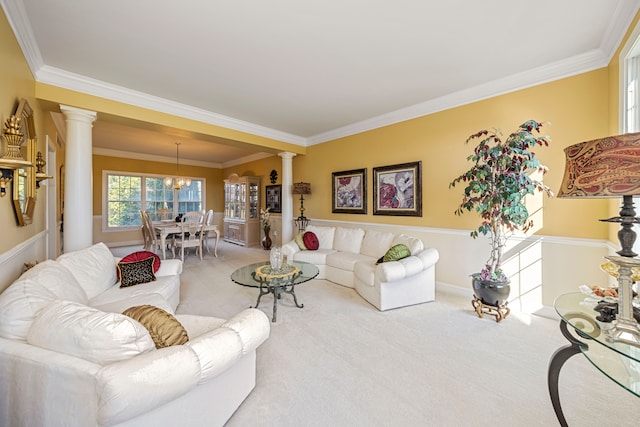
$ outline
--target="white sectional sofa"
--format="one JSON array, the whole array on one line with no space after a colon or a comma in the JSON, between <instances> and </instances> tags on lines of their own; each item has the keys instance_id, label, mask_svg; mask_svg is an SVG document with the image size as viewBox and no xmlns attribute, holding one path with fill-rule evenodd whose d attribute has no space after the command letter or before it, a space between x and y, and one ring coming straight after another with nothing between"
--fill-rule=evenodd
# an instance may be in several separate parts
<instances>
[{"instance_id":1,"label":"white sectional sofa","mask_svg":"<svg viewBox=\"0 0 640 427\"><path fill-rule=\"evenodd\" d=\"M28 270L0 295L0 425L16 427L61 426L222 426L255 386L256 349L269 335L270 321L260 310L246 309L228 320L202 316L178 314L174 317L185 328L189 338L187 343L156 349L150 334L142 324L120 313L131 306L152 305L174 314L179 301L181 260L163 260L155 281L124 288L117 283L116 266L118 261L103 243L89 248L65 254L55 260L48 260Z\"/></svg>"},{"instance_id":2,"label":"white sectional sofa","mask_svg":"<svg viewBox=\"0 0 640 427\"><path fill-rule=\"evenodd\" d=\"M357 228L316 226L310 225L306 231L313 232L317 237L319 245L318 250L301 250L295 241L288 242L282 249L288 260L306 261L317 265L320 272L317 278L325 279L344 286L355 288L358 294L381 311L435 300L435 266L439 258L438 251L434 248L425 248L423 242L419 239L402 234ZM410 250L411 256L399 260L375 264L395 244L405 244Z\"/></svg>"}]
</instances>

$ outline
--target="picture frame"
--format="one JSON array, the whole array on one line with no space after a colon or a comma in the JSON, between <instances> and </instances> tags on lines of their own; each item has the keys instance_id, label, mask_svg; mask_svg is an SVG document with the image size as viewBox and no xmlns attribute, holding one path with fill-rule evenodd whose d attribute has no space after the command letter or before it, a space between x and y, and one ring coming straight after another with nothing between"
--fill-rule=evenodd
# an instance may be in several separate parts
<instances>
[{"instance_id":1,"label":"picture frame","mask_svg":"<svg viewBox=\"0 0 640 427\"><path fill-rule=\"evenodd\" d=\"M367 173L366 169L354 169L354 170L335 172L332 173L332 213L367 214Z\"/></svg>"},{"instance_id":2,"label":"picture frame","mask_svg":"<svg viewBox=\"0 0 640 427\"><path fill-rule=\"evenodd\" d=\"M282 202L281 194L281 190L282 186L280 184L276 185L265 185L265 200L266 208L268 208L271 213L282 213L281 201Z\"/></svg>"},{"instance_id":3,"label":"picture frame","mask_svg":"<svg viewBox=\"0 0 640 427\"><path fill-rule=\"evenodd\" d=\"M422 191L421 187L422 181L422 161L413 162L373 168L373 183L374 191L373 198L374 202L373 213L375 215L414 216L422 216Z\"/></svg>"}]
</instances>

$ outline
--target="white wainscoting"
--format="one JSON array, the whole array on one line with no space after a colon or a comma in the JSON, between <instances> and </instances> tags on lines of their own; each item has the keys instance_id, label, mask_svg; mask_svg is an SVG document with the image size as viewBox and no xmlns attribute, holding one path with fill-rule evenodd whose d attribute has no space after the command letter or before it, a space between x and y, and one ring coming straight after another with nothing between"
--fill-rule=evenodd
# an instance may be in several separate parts
<instances>
[{"instance_id":1,"label":"white wainscoting","mask_svg":"<svg viewBox=\"0 0 640 427\"><path fill-rule=\"evenodd\" d=\"M46 240L47 231L45 230L35 235L29 239L16 246L10 250L0 254L0 292L5 289L23 273L25 263L41 262L46 259L46 255L47 239Z\"/></svg>"}]
</instances>

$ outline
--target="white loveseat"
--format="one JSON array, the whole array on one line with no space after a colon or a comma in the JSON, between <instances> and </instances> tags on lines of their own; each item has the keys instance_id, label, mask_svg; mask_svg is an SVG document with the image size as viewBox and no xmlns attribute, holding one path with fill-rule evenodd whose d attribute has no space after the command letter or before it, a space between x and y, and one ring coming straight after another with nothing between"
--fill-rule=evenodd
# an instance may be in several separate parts
<instances>
[{"instance_id":1,"label":"white loveseat","mask_svg":"<svg viewBox=\"0 0 640 427\"><path fill-rule=\"evenodd\" d=\"M119 313L132 306L153 305L173 314L179 301L181 260L162 260L156 281L120 289L116 275L117 260L103 243L89 248L65 254L55 260L47 260L28 270L0 295L0 425L17 427L58 426L222 426L255 386L256 349L269 335L270 322L263 312L253 309L244 310L228 320L185 314L174 316L188 332L189 341L184 344L156 349L150 334L142 324Z\"/></svg>"},{"instance_id":2,"label":"white loveseat","mask_svg":"<svg viewBox=\"0 0 640 427\"><path fill-rule=\"evenodd\" d=\"M358 294L381 311L435 300L435 266L439 258L438 251L434 248L425 248L423 242L419 239L402 234L357 228L315 226L311 225L305 230L315 233L320 247L316 250L301 250L295 240L284 245L282 249L288 260L306 261L315 264L319 269L318 279L325 279L344 286L355 288ZM410 250L411 256L399 260L375 264L395 244L405 244Z\"/></svg>"}]
</instances>

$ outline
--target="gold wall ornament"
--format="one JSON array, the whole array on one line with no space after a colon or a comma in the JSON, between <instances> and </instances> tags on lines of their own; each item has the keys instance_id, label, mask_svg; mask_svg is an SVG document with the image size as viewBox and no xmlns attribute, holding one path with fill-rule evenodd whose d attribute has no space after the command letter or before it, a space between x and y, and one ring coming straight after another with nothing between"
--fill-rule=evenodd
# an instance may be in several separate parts
<instances>
[{"instance_id":1,"label":"gold wall ornament","mask_svg":"<svg viewBox=\"0 0 640 427\"><path fill-rule=\"evenodd\" d=\"M45 180L53 178L52 176L46 174L45 170L46 162L43 157L42 153L38 150L35 161L36 171L35 175L36 183L36 188L40 188L40 183Z\"/></svg>"},{"instance_id":2,"label":"gold wall ornament","mask_svg":"<svg viewBox=\"0 0 640 427\"><path fill-rule=\"evenodd\" d=\"M24 134L22 128L22 122L21 117L13 115L5 120L3 128L2 139L2 147L0 161L0 170L1 174L0 181L0 197L6 196L6 188L12 180L14 170L23 167L30 166L29 162L23 158L20 149L24 140Z\"/></svg>"}]
</instances>

